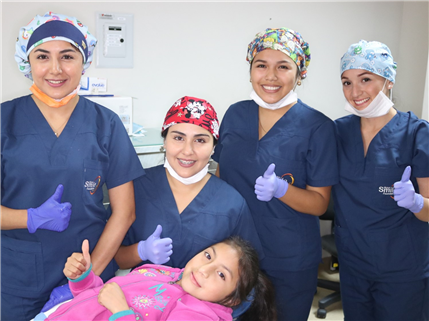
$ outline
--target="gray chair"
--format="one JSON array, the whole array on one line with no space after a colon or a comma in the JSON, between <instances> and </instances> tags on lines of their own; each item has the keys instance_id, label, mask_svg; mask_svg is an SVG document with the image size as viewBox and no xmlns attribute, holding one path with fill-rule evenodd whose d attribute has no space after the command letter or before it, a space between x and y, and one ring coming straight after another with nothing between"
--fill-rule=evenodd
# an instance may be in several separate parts
<instances>
[{"instance_id":1,"label":"gray chair","mask_svg":"<svg viewBox=\"0 0 429 321\"><path fill-rule=\"evenodd\" d=\"M337 250L335 242L335 238L334 223L335 215L332 196L331 194L330 202L327 211L323 215L318 218L321 220L325 220L332 221L332 229L331 234L326 235L322 236L322 248L326 251L331 255L331 270L337 270L339 269L337 257ZM340 283L334 281L322 279L319 278L317 286L323 288L334 291L334 292L323 298L319 300L318 305L318 309L316 315L317 318L325 319L327 314L326 308L334 303L341 301L340 287Z\"/></svg>"}]
</instances>

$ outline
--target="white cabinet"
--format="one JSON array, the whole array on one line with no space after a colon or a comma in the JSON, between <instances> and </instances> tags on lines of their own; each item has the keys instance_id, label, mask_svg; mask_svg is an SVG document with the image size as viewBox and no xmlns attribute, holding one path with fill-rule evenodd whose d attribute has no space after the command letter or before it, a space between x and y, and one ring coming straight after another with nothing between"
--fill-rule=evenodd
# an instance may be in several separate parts
<instances>
[{"instance_id":1,"label":"white cabinet","mask_svg":"<svg viewBox=\"0 0 429 321\"><path fill-rule=\"evenodd\" d=\"M144 136L134 136L130 138L143 167L147 168L159 165L164 163L164 156L163 139L161 136L161 130L153 128L147 128Z\"/></svg>"}]
</instances>

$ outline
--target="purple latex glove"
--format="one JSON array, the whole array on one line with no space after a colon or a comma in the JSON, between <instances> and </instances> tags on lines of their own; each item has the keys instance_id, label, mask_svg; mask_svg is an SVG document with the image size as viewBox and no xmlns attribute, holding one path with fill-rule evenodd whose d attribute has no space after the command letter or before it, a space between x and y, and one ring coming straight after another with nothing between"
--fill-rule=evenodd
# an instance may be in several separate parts
<instances>
[{"instance_id":1,"label":"purple latex glove","mask_svg":"<svg viewBox=\"0 0 429 321\"><path fill-rule=\"evenodd\" d=\"M58 304L71 299L73 298L73 293L72 295L68 282L67 284L54 288L50 295L50 299L49 300L44 306L41 311L41 312L45 312L53 307Z\"/></svg>"},{"instance_id":2,"label":"purple latex glove","mask_svg":"<svg viewBox=\"0 0 429 321\"><path fill-rule=\"evenodd\" d=\"M60 204L64 188L60 183L56 189L55 193L45 202L37 208L29 208L27 211L28 216L27 221L27 227L30 233L34 233L38 229L45 229L58 232L62 232L68 227L70 219L71 213L71 208L72 206L69 202L61 203Z\"/></svg>"},{"instance_id":3,"label":"purple latex glove","mask_svg":"<svg viewBox=\"0 0 429 321\"><path fill-rule=\"evenodd\" d=\"M172 238L165 238L161 239L160 236L162 232L162 226L158 225L156 229L152 235L145 241L140 241L138 245L138 253L141 259L144 261L148 260L155 264L163 264L169 261L172 254Z\"/></svg>"},{"instance_id":4,"label":"purple latex glove","mask_svg":"<svg viewBox=\"0 0 429 321\"><path fill-rule=\"evenodd\" d=\"M270 164L267 169L263 175L257 178L255 186L255 194L257 195L257 199L261 201L266 201L266 202L270 201L273 197L280 198L286 194L288 187L288 182L276 176L274 172L275 168L275 164Z\"/></svg>"},{"instance_id":5,"label":"purple latex glove","mask_svg":"<svg viewBox=\"0 0 429 321\"><path fill-rule=\"evenodd\" d=\"M397 201L397 205L409 209L411 212L416 213L420 212L424 204L422 195L416 193L413 185L410 179L411 171L411 167L407 166L402 175L401 181L395 182L394 185L394 200Z\"/></svg>"}]
</instances>

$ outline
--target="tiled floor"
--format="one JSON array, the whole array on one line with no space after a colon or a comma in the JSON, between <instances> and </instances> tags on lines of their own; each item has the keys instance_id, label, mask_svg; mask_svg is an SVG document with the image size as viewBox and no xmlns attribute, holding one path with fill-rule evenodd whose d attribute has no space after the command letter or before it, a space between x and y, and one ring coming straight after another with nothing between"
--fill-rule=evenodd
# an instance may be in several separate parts
<instances>
[{"instance_id":1,"label":"tiled floor","mask_svg":"<svg viewBox=\"0 0 429 321\"><path fill-rule=\"evenodd\" d=\"M316 317L316 313L318 308L318 300L334 292L326 289L318 288L317 293L314 298L312 308L308 318L308 320L329 320L327 321L334 320L344 320L344 317L341 302L335 303L327 308L327 315L325 319L320 319ZM331 272L329 269L329 262L330 258L324 258L322 263L319 267L319 277L325 279L336 281L340 280L339 279L338 272Z\"/></svg>"}]
</instances>

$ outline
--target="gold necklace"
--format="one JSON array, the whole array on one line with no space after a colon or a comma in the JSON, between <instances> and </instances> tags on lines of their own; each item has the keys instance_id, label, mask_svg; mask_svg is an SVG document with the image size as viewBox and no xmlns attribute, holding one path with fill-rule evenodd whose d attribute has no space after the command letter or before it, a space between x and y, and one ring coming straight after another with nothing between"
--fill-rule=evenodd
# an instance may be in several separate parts
<instances>
[{"instance_id":1,"label":"gold necklace","mask_svg":"<svg viewBox=\"0 0 429 321\"><path fill-rule=\"evenodd\" d=\"M267 132L262 125L260 118L259 119L259 125L262 130L266 133L267 133Z\"/></svg>"},{"instance_id":2,"label":"gold necklace","mask_svg":"<svg viewBox=\"0 0 429 321\"><path fill-rule=\"evenodd\" d=\"M51 125L51 128L54 132L55 136L58 138L60 134L60 132L59 134L60 130L64 128L69 119L67 118L63 124L55 130L54 130Z\"/></svg>"}]
</instances>

